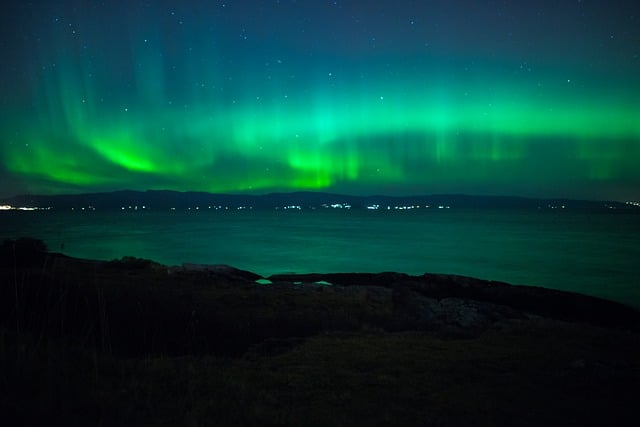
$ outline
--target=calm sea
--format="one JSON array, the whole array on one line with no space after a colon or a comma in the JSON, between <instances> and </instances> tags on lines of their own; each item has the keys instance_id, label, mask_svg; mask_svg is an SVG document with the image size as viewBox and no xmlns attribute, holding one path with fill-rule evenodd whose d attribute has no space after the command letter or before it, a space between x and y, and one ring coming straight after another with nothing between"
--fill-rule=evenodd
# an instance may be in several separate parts
<instances>
[{"instance_id":1,"label":"calm sea","mask_svg":"<svg viewBox=\"0 0 640 427\"><path fill-rule=\"evenodd\" d=\"M548 211L505 211L438 209L417 211L371 211L363 210L132 212L107 213L93 212L0 212L0 239L29 236L43 239L52 251L60 251L72 256L108 260L128 255L151 259L169 265L192 263L227 264L264 275L287 272L368 272L395 271L413 274L432 273L450 273L519 284L535 285L590 294L640 307L640 215L627 213Z\"/></svg>"}]
</instances>

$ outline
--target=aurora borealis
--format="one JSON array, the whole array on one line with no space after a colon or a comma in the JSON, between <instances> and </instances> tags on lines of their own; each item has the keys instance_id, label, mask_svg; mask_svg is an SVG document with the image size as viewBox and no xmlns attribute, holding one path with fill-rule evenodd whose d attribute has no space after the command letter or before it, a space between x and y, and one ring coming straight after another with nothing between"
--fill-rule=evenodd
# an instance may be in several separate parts
<instances>
[{"instance_id":1,"label":"aurora borealis","mask_svg":"<svg viewBox=\"0 0 640 427\"><path fill-rule=\"evenodd\" d=\"M64 0L32 3L12 1L1 17L2 83L0 87L0 195L102 191L122 189L165 189L239 193L302 190L316 190L363 194L400 194L459 193L640 200L640 8L634 1L376 1L128 1L98 2Z\"/></svg>"}]
</instances>

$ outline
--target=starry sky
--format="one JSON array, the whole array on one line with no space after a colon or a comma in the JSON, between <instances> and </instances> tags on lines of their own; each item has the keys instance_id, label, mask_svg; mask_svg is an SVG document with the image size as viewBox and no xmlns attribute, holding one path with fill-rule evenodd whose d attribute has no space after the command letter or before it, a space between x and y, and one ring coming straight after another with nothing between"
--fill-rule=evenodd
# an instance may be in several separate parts
<instances>
[{"instance_id":1,"label":"starry sky","mask_svg":"<svg viewBox=\"0 0 640 427\"><path fill-rule=\"evenodd\" d=\"M7 1L0 8L0 196L24 193L54 194L133 189L163 189L240 193L305 190L394 195L456 193L628 200L640 200L640 5L637 1L571 0L506 1L460 0L327 1L321 0L171 1L107 0Z\"/></svg>"}]
</instances>

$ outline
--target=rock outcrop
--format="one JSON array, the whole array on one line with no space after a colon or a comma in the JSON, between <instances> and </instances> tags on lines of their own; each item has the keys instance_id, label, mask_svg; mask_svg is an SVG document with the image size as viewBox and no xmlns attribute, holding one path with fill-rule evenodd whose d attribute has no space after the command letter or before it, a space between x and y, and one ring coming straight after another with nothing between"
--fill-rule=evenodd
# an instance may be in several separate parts
<instances>
[{"instance_id":1,"label":"rock outcrop","mask_svg":"<svg viewBox=\"0 0 640 427\"><path fill-rule=\"evenodd\" d=\"M403 313L400 317L416 321L421 325L432 325L456 324L460 327L474 328L507 318L520 318L531 315L546 317L561 320L583 322L604 326L636 330L640 330L640 318L637 310L619 303L581 294L539 287L514 285L501 282L483 280L464 276L437 274L425 274L421 276L411 276L403 273L385 272L373 273L292 274L275 275L268 278L274 282L285 283L303 282L314 283L325 281L341 287L358 287L362 286L392 289L397 312Z\"/></svg>"}]
</instances>

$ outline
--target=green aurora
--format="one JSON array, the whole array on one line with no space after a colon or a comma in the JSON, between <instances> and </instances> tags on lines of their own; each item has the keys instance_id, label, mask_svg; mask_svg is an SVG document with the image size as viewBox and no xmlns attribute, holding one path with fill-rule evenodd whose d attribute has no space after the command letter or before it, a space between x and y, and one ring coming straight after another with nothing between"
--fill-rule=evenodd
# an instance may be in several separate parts
<instances>
[{"instance_id":1,"label":"green aurora","mask_svg":"<svg viewBox=\"0 0 640 427\"><path fill-rule=\"evenodd\" d=\"M166 11L154 10L142 18L130 18L123 35L112 35L95 21L98 12L85 11L63 21L51 9L37 28L39 36L21 44L20 76L15 87L5 82L0 123L3 193L22 191L50 193L135 189L165 189L239 193L299 190L322 190L364 194L380 193L395 194L453 192L623 199L640 197L640 84L638 58L623 67L586 66L589 57L564 61L538 55L535 64L516 60L510 55L499 56L440 49L386 49L374 54L365 50L356 54L328 46L303 49L292 38L262 39L247 47L237 40L225 44L229 23L205 38L206 19L184 12L183 19L192 21L189 30L167 37L171 24L157 25ZM27 55L23 44L32 45Z\"/></svg>"}]
</instances>

